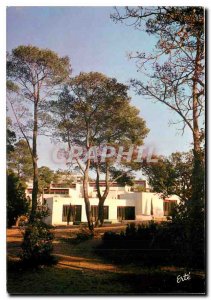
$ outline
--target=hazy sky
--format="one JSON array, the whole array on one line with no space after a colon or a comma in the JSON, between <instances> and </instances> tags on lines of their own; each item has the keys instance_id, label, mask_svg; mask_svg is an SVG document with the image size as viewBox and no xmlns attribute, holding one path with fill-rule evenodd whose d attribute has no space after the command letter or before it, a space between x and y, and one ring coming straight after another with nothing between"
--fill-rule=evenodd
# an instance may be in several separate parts
<instances>
[{"instance_id":1,"label":"hazy sky","mask_svg":"<svg viewBox=\"0 0 211 300\"><path fill-rule=\"evenodd\" d=\"M70 57L73 70L73 75L77 75L81 71L85 72L94 71L102 72L108 76L117 78L117 80L124 83L128 83L131 78L145 78L137 71L134 60L128 60L127 55L128 52L137 50L144 51L150 51L153 47L156 41L153 37L132 28L119 23L115 24L109 17L113 11L113 7L9 7L7 10L7 49L8 51L20 45L26 45L30 44L43 48L48 48L53 50L62 56L67 55ZM162 104L153 102L141 96L136 96L131 90L132 103L140 109L140 114L146 121L147 127L151 130L145 142L145 144L154 146L157 150L158 154L167 155L175 151L186 151L190 148L191 134L187 128L183 136L178 129L180 125L173 125L169 126L169 121L174 121L179 118ZM52 159L52 152L54 147L47 138L39 137L38 144L39 165L46 165L55 169L63 167L54 163Z\"/></svg>"}]
</instances>

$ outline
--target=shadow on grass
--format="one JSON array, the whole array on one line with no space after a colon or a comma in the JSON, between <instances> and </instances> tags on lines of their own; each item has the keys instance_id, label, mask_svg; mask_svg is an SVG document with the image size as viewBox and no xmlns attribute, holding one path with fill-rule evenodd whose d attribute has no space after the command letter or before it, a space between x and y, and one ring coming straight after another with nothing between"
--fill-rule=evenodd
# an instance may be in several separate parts
<instances>
[{"instance_id":1,"label":"shadow on grass","mask_svg":"<svg viewBox=\"0 0 211 300\"><path fill-rule=\"evenodd\" d=\"M25 267L17 260L8 260L7 275L7 289L9 294L16 295L41 295L39 294L48 295L121 295L162 294L181 294L204 293L205 289L205 280L203 276L191 274L191 280L177 283L177 275L184 275L184 270L178 271L158 268L152 265L151 267L138 266L134 266L112 263L107 252L103 256L99 255L96 245L102 241L96 240L89 240L81 242L76 242L72 239L63 239L55 240L54 253L58 259L58 264L53 266ZM16 245L12 243L10 249Z\"/></svg>"},{"instance_id":2,"label":"shadow on grass","mask_svg":"<svg viewBox=\"0 0 211 300\"><path fill-rule=\"evenodd\" d=\"M191 280L179 283L176 282L177 274L171 272L167 272L155 270L143 270L138 274L107 272L99 270L92 270L84 268L79 270L68 268L63 268L60 266L46 267L42 267L35 269L26 270L21 268L20 264L12 262L8 263L8 277L7 286L9 294L50 294L71 295L88 294L93 295L108 294L106 295L115 294L153 294L180 293L184 294L193 293L204 293L204 279L198 275L191 276Z\"/></svg>"}]
</instances>

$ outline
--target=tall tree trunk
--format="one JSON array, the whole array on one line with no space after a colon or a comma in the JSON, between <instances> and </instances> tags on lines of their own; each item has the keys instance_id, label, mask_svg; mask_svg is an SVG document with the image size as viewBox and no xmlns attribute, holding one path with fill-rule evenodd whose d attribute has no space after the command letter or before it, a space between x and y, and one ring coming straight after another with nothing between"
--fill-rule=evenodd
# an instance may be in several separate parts
<instances>
[{"instance_id":1,"label":"tall tree trunk","mask_svg":"<svg viewBox=\"0 0 211 300\"><path fill-rule=\"evenodd\" d=\"M200 40L198 37L197 45L197 49L195 61L195 70L193 80L193 142L194 146L193 151L194 158L192 176L192 194L191 198L189 202L189 215L190 217L188 225L189 249L188 251L189 255L189 262L191 266L195 264L196 257L204 261L205 233L205 227L204 210L205 206L204 191L204 172L203 153L200 146L199 116L198 115L199 105L198 92L198 88L197 88L200 70Z\"/></svg>"},{"instance_id":2,"label":"tall tree trunk","mask_svg":"<svg viewBox=\"0 0 211 300\"><path fill-rule=\"evenodd\" d=\"M42 190L42 205L44 205L44 187Z\"/></svg>"},{"instance_id":3,"label":"tall tree trunk","mask_svg":"<svg viewBox=\"0 0 211 300\"><path fill-rule=\"evenodd\" d=\"M86 167L85 169L83 181L83 189L85 205L86 213L88 224L89 229L90 229L92 232L94 228L93 223L93 222L91 214L91 208L90 204L88 191L89 179L89 173L90 161L91 160L87 159Z\"/></svg>"},{"instance_id":4,"label":"tall tree trunk","mask_svg":"<svg viewBox=\"0 0 211 300\"><path fill-rule=\"evenodd\" d=\"M103 226L104 222L104 203L106 199L109 192L109 188L108 191L99 199L98 210L98 218L96 223L96 227L99 226Z\"/></svg>"},{"instance_id":5,"label":"tall tree trunk","mask_svg":"<svg viewBox=\"0 0 211 300\"><path fill-rule=\"evenodd\" d=\"M32 208L30 216L30 222L33 222L34 220L35 215L37 207L38 186L38 174L37 155L37 142L38 124L38 109L37 104L38 106L38 102L37 99L34 103L34 115L33 134L33 143L32 148L33 172L33 181L32 200Z\"/></svg>"},{"instance_id":6,"label":"tall tree trunk","mask_svg":"<svg viewBox=\"0 0 211 300\"><path fill-rule=\"evenodd\" d=\"M198 90L197 86L199 78L200 70L200 40L198 37L197 44L196 54L195 61L195 67L193 79L193 132L194 150L194 154L198 152L200 152L200 136L198 120L199 121L198 111L199 107Z\"/></svg>"},{"instance_id":7,"label":"tall tree trunk","mask_svg":"<svg viewBox=\"0 0 211 300\"><path fill-rule=\"evenodd\" d=\"M107 164L106 167L106 177L105 179L106 183L106 187L104 192L102 196L101 194L100 187L100 183L99 179L100 173L99 166L96 167L97 174L96 181L96 185L99 202L98 205L98 217L94 227L103 226L104 220L104 203L108 195L110 186L109 185L109 172Z\"/></svg>"},{"instance_id":8,"label":"tall tree trunk","mask_svg":"<svg viewBox=\"0 0 211 300\"><path fill-rule=\"evenodd\" d=\"M197 86L199 78L200 70L200 38L198 38L197 41L197 45L195 61L195 69L193 79L193 136L194 150L193 148L194 161L192 179L192 201L191 205L193 205L194 210L196 209L199 204L200 198L202 198L203 184L203 175L201 178L203 167L203 163L202 154L203 156L200 146L200 141L199 120L198 112L199 110L198 88Z\"/></svg>"}]
</instances>

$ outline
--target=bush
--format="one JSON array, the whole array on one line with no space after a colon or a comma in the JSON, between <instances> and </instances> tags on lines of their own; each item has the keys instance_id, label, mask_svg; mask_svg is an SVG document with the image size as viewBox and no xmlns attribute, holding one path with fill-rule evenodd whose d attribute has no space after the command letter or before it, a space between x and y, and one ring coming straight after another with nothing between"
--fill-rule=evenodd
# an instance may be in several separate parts
<instances>
[{"instance_id":1,"label":"bush","mask_svg":"<svg viewBox=\"0 0 211 300\"><path fill-rule=\"evenodd\" d=\"M24 216L24 215L18 218L18 224L16 224L20 227L24 227L28 222L28 216Z\"/></svg>"},{"instance_id":2,"label":"bush","mask_svg":"<svg viewBox=\"0 0 211 300\"><path fill-rule=\"evenodd\" d=\"M29 205L29 203L25 195L25 186L18 176L11 172L7 174L7 227L9 228L16 224L16 222L20 216L25 215L28 213Z\"/></svg>"},{"instance_id":3,"label":"bush","mask_svg":"<svg viewBox=\"0 0 211 300\"><path fill-rule=\"evenodd\" d=\"M128 224L126 230L120 234L112 232L105 232L102 238L103 242L100 252L108 257L113 261L120 263L135 263L143 266L170 265L176 265L184 267L188 267L188 255L186 237L186 232L183 224L168 222L164 222L160 224L153 222L142 224L136 226L134 223ZM200 257L198 257L197 267L201 268ZM190 267L196 267L196 263L195 265L189 266Z\"/></svg>"},{"instance_id":4,"label":"bush","mask_svg":"<svg viewBox=\"0 0 211 300\"><path fill-rule=\"evenodd\" d=\"M128 237L132 237L133 239L136 234L137 230L135 224L136 223L130 223L129 225L128 223L126 228L125 235Z\"/></svg>"},{"instance_id":5,"label":"bush","mask_svg":"<svg viewBox=\"0 0 211 300\"><path fill-rule=\"evenodd\" d=\"M117 239L121 236L120 235L116 233L111 231L106 231L108 232L105 232L102 238L104 241L112 241Z\"/></svg>"},{"instance_id":6,"label":"bush","mask_svg":"<svg viewBox=\"0 0 211 300\"><path fill-rule=\"evenodd\" d=\"M76 241L80 242L88 240L93 238L94 237L94 233L88 229L84 227L81 228L79 233L77 233L76 237Z\"/></svg>"},{"instance_id":7,"label":"bush","mask_svg":"<svg viewBox=\"0 0 211 300\"><path fill-rule=\"evenodd\" d=\"M22 250L21 257L22 261L25 265L30 266L47 265L52 264L56 262L55 258L52 256L53 246L52 242L54 237L53 233L50 231L51 227L44 223L42 219L47 213L38 212L35 218L33 223L30 223L26 226L23 239L22 246L21 244Z\"/></svg>"}]
</instances>

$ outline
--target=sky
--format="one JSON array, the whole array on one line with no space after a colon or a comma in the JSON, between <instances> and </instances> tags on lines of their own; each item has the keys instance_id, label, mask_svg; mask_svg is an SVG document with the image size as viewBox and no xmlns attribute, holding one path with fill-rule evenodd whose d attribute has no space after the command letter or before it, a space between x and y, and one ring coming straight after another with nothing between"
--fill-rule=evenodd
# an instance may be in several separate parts
<instances>
[{"instance_id":1,"label":"sky","mask_svg":"<svg viewBox=\"0 0 211 300\"><path fill-rule=\"evenodd\" d=\"M120 82L127 84L131 78L140 79L145 80L144 75L138 72L134 60L129 60L126 54L132 51L152 51L156 41L154 37L148 35L144 32L136 30L131 26L127 26L119 23L115 24L110 18L110 14L114 11L112 7L9 7L7 10L7 51L11 51L14 48L20 45L33 45L42 48L48 48L56 52L62 56L69 55L71 62L74 76L82 72L86 72L95 71L103 73L110 77L114 77ZM140 109L140 116L145 119L147 127L151 130L145 140L145 145L153 147L158 155L168 155L176 151L188 151L191 146L191 132L187 128L182 136L179 129L181 125L168 125L172 121L179 120L176 114L172 112L164 105L136 95L130 89L129 94L132 99L132 104ZM38 137L38 148L39 166L46 165L53 169L63 168L64 165L56 163L53 158L53 154L55 147L47 137Z\"/></svg>"}]
</instances>

